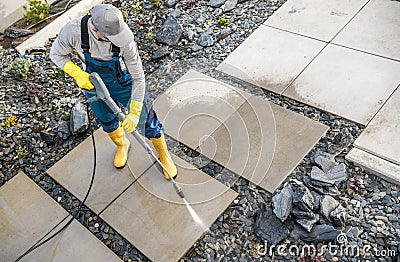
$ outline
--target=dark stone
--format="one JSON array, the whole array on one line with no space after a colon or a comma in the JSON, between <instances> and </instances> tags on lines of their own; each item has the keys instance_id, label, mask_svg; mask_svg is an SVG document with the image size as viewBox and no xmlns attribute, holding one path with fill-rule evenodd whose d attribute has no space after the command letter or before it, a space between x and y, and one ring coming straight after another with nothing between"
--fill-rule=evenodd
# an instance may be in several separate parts
<instances>
[{"instance_id":1,"label":"dark stone","mask_svg":"<svg viewBox=\"0 0 400 262\"><path fill-rule=\"evenodd\" d=\"M293 215L300 219L313 219L318 215L313 213L311 210L303 210L297 207L294 207L291 212Z\"/></svg>"},{"instance_id":2,"label":"dark stone","mask_svg":"<svg viewBox=\"0 0 400 262\"><path fill-rule=\"evenodd\" d=\"M208 47L213 45L214 44L214 40L212 36L211 35L211 30L206 30L208 31L203 32L199 37L196 42L198 46Z\"/></svg>"},{"instance_id":3,"label":"dark stone","mask_svg":"<svg viewBox=\"0 0 400 262\"><path fill-rule=\"evenodd\" d=\"M309 218L297 219L296 222L309 232L311 231L315 223L318 222L319 218L319 215L315 215L313 218Z\"/></svg>"},{"instance_id":4,"label":"dark stone","mask_svg":"<svg viewBox=\"0 0 400 262\"><path fill-rule=\"evenodd\" d=\"M225 38L231 34L232 33L232 29L230 28L225 28L221 30L221 32L215 37L219 40L221 40Z\"/></svg>"},{"instance_id":5,"label":"dark stone","mask_svg":"<svg viewBox=\"0 0 400 262\"><path fill-rule=\"evenodd\" d=\"M70 129L73 134L78 134L83 132L86 131L89 125L89 122L87 113L86 106L78 101L73 107L71 111L70 118Z\"/></svg>"},{"instance_id":6,"label":"dark stone","mask_svg":"<svg viewBox=\"0 0 400 262\"><path fill-rule=\"evenodd\" d=\"M309 232L308 232L299 225L296 224L294 228L291 233L291 237L295 238L296 239L301 239L308 242L316 242L332 240L336 239L337 237L341 232L342 231L336 230L333 226L327 225L314 225L311 231Z\"/></svg>"},{"instance_id":7,"label":"dark stone","mask_svg":"<svg viewBox=\"0 0 400 262\"><path fill-rule=\"evenodd\" d=\"M216 8L220 7L224 4L226 0L210 0L208 4L209 5L212 7Z\"/></svg>"},{"instance_id":8,"label":"dark stone","mask_svg":"<svg viewBox=\"0 0 400 262\"><path fill-rule=\"evenodd\" d=\"M181 27L174 16L169 16L166 20L163 25L156 33L156 38L159 43L163 43L168 45L169 46L173 46L177 44L182 35L183 31Z\"/></svg>"},{"instance_id":9,"label":"dark stone","mask_svg":"<svg viewBox=\"0 0 400 262\"><path fill-rule=\"evenodd\" d=\"M337 165L332 168L326 173L328 178L331 180L332 180L336 183L335 184L341 183L339 182L346 180L347 176L346 168L344 164L342 163L338 165Z\"/></svg>"},{"instance_id":10,"label":"dark stone","mask_svg":"<svg viewBox=\"0 0 400 262\"><path fill-rule=\"evenodd\" d=\"M348 147L353 141L354 139L352 135L348 129L346 128L344 128L341 132L337 134L333 140L333 143L329 144L327 148L329 153L333 154L337 154L341 152L344 148Z\"/></svg>"},{"instance_id":11,"label":"dark stone","mask_svg":"<svg viewBox=\"0 0 400 262\"><path fill-rule=\"evenodd\" d=\"M159 59L170 54L169 48L167 46L163 46L165 47L162 47L156 50L152 56L152 59L155 60Z\"/></svg>"},{"instance_id":12,"label":"dark stone","mask_svg":"<svg viewBox=\"0 0 400 262\"><path fill-rule=\"evenodd\" d=\"M329 220L330 220L330 213L334 210L339 206L339 202L331 196L327 195L326 195L321 199L320 208L320 212L323 216Z\"/></svg>"},{"instance_id":13,"label":"dark stone","mask_svg":"<svg viewBox=\"0 0 400 262\"><path fill-rule=\"evenodd\" d=\"M310 191L307 187L303 185L304 186L299 186L294 190L293 199L293 204L299 207L304 210L313 210L314 208L315 202L313 197Z\"/></svg>"},{"instance_id":14,"label":"dark stone","mask_svg":"<svg viewBox=\"0 0 400 262\"><path fill-rule=\"evenodd\" d=\"M65 140L66 139L70 136L70 128L69 121L62 121L58 127L57 132L59 137Z\"/></svg>"},{"instance_id":15,"label":"dark stone","mask_svg":"<svg viewBox=\"0 0 400 262\"><path fill-rule=\"evenodd\" d=\"M54 134L43 131L41 131L40 134L41 139L48 145L52 145L54 142L55 135Z\"/></svg>"},{"instance_id":16,"label":"dark stone","mask_svg":"<svg viewBox=\"0 0 400 262\"><path fill-rule=\"evenodd\" d=\"M257 237L259 237L262 241L266 241L270 245L275 245L285 238L289 235L289 231L283 223L276 217L271 208L267 206L263 203L261 203L260 209L257 213L256 220L254 226L254 231Z\"/></svg>"},{"instance_id":17,"label":"dark stone","mask_svg":"<svg viewBox=\"0 0 400 262\"><path fill-rule=\"evenodd\" d=\"M285 221L290 214L292 207L293 192L292 188L290 184L286 184L279 193L275 194L272 199L274 208L274 212L279 219L283 222Z\"/></svg>"},{"instance_id":18,"label":"dark stone","mask_svg":"<svg viewBox=\"0 0 400 262\"><path fill-rule=\"evenodd\" d=\"M336 163L333 156L332 155L322 151L317 151L313 158L313 162L321 168L325 173L329 171L330 169L336 165Z\"/></svg>"},{"instance_id":19,"label":"dark stone","mask_svg":"<svg viewBox=\"0 0 400 262\"><path fill-rule=\"evenodd\" d=\"M11 38L15 38L14 39L25 36L29 35L33 33L31 30L17 28L15 27L8 27L4 32L5 35Z\"/></svg>"},{"instance_id":20,"label":"dark stone","mask_svg":"<svg viewBox=\"0 0 400 262\"><path fill-rule=\"evenodd\" d=\"M238 2L238 0L226 0L226 1L222 7L223 11L224 12L228 12L234 9L236 6Z\"/></svg>"},{"instance_id":21,"label":"dark stone","mask_svg":"<svg viewBox=\"0 0 400 262\"><path fill-rule=\"evenodd\" d=\"M306 176L303 180L305 185L311 189L317 192L322 195L327 195L336 196L340 195L340 191L338 189L336 185L330 186L329 187L325 186L318 186L312 183L310 177Z\"/></svg>"},{"instance_id":22,"label":"dark stone","mask_svg":"<svg viewBox=\"0 0 400 262\"><path fill-rule=\"evenodd\" d=\"M177 3L177 0L166 0L165 3L166 6L170 8L174 7Z\"/></svg>"},{"instance_id":23,"label":"dark stone","mask_svg":"<svg viewBox=\"0 0 400 262\"><path fill-rule=\"evenodd\" d=\"M346 171L345 165L343 163L333 167L326 173L325 174L322 170L315 166L312 167L311 174L311 181L314 185L321 186L331 186L335 184L339 184L341 181L345 180L347 176Z\"/></svg>"},{"instance_id":24,"label":"dark stone","mask_svg":"<svg viewBox=\"0 0 400 262\"><path fill-rule=\"evenodd\" d=\"M311 191L312 196L313 195L315 206L314 204L314 209L313 209L314 211L318 209L320 207L320 203L322 196L316 192L315 191Z\"/></svg>"},{"instance_id":25,"label":"dark stone","mask_svg":"<svg viewBox=\"0 0 400 262\"><path fill-rule=\"evenodd\" d=\"M313 166L310 174L311 180L312 183L317 186L331 186L335 183L332 181L328 180L325 173L318 167L317 166Z\"/></svg>"},{"instance_id":26,"label":"dark stone","mask_svg":"<svg viewBox=\"0 0 400 262\"><path fill-rule=\"evenodd\" d=\"M340 226L344 225L344 222L345 224L347 218L347 214L346 210L342 205L338 205L330 214L330 218L332 219L334 224Z\"/></svg>"}]
</instances>

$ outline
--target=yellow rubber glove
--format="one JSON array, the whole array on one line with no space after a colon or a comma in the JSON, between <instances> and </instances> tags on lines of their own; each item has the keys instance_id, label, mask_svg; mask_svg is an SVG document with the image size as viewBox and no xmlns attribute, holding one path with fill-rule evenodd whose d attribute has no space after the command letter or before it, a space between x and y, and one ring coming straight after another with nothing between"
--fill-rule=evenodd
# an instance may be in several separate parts
<instances>
[{"instance_id":1,"label":"yellow rubber glove","mask_svg":"<svg viewBox=\"0 0 400 262\"><path fill-rule=\"evenodd\" d=\"M129 109L129 113L125 118L122 124L122 125L127 132L129 133L133 132L136 128L139 121L142 108L143 104L142 102L137 102L139 101L132 100L130 103Z\"/></svg>"},{"instance_id":2,"label":"yellow rubber glove","mask_svg":"<svg viewBox=\"0 0 400 262\"><path fill-rule=\"evenodd\" d=\"M90 80L89 75L88 73L82 70L79 66L75 65L72 61L68 61L64 66L64 71L69 75L74 78L78 86L83 89L90 90L94 89L94 87Z\"/></svg>"}]
</instances>

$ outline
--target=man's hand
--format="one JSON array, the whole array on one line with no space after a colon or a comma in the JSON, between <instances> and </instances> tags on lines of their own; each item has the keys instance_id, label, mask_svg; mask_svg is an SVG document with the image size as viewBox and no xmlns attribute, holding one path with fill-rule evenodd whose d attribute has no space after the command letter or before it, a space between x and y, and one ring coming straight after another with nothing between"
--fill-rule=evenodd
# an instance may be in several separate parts
<instances>
[{"instance_id":1,"label":"man's hand","mask_svg":"<svg viewBox=\"0 0 400 262\"><path fill-rule=\"evenodd\" d=\"M136 128L139 121L142 108L143 104L142 102L137 102L139 101L132 100L130 103L129 109L129 113L125 118L122 124L122 125L128 133L129 133L133 132Z\"/></svg>"},{"instance_id":2,"label":"man's hand","mask_svg":"<svg viewBox=\"0 0 400 262\"><path fill-rule=\"evenodd\" d=\"M78 86L83 89L90 90L94 89L94 87L90 80L89 75L88 73L82 70L79 66L75 65L72 61L68 61L64 66L64 71L69 75L74 78Z\"/></svg>"}]
</instances>

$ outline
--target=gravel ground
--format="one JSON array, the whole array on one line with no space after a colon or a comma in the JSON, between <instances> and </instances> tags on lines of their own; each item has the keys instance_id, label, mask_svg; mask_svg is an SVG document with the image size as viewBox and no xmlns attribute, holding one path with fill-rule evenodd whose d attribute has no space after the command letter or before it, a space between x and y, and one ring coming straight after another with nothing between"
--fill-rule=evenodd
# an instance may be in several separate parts
<instances>
[{"instance_id":1,"label":"gravel ground","mask_svg":"<svg viewBox=\"0 0 400 262\"><path fill-rule=\"evenodd\" d=\"M313 157L318 150L337 154L336 163L345 163L349 179L353 177L360 185L358 190L350 186L350 179L340 184L338 200L346 209L348 216L346 223L338 229L346 233L348 241L360 247L369 245L379 250L396 250L397 255L400 251L399 242L400 234L399 211L400 194L398 188L346 161L344 157L351 147L351 143L342 143L340 137L347 129L352 134L352 141L364 130L362 126L328 113L269 92L216 71L215 67L270 15L286 1L240 1L232 11L223 13L221 8L210 7L206 1L180 1L172 8L167 8L163 1L158 8L147 2L143 2L144 13L135 11L133 1L125 1L121 7L129 16L129 25L134 30L145 69L147 85L150 96L154 99L191 68L231 85L263 97L281 106L329 126L329 130L297 167L288 178L302 180L311 170ZM102 241L125 261L148 260L136 248L86 207L79 209L80 201L44 172L87 137L91 132L70 136L66 139L59 138L56 131L63 115L69 113L76 100L84 101L84 96L69 77L63 76L48 58L48 46L42 50L36 50L28 55L33 65L27 80L14 79L5 68L18 56L13 49L1 50L0 106L3 110L0 119L1 124L10 116L17 116L16 125L11 127L1 126L0 151L0 187L21 169ZM271 207L272 195L260 188L250 185L248 181L239 177L176 141L168 139L170 150L238 192L239 196L210 228L209 232L199 239L184 257L184 261L269 261L273 259L279 261L299 261L297 256L261 255L256 251L262 242L254 233L255 218L262 202ZM145 35L151 32L155 33L167 17L174 10L180 10L181 14L176 18L184 31L182 39L174 46L168 48L169 55L157 60L151 58L160 47L156 40L145 39ZM197 37L210 27L215 43L194 52ZM304 257L302 261L358 261L354 258L333 256L326 254L318 258ZM282 243L304 245L303 241L288 236ZM41 131L55 135L52 143L45 143ZM219 26L217 22L222 17L230 20L231 24L226 27ZM376 257L377 261L397 261L394 257ZM218 37L228 28L231 34L224 38ZM138 21L143 18L148 24L140 27ZM286 224L290 229L294 223L290 219ZM99 128L93 119L93 128Z\"/></svg>"}]
</instances>

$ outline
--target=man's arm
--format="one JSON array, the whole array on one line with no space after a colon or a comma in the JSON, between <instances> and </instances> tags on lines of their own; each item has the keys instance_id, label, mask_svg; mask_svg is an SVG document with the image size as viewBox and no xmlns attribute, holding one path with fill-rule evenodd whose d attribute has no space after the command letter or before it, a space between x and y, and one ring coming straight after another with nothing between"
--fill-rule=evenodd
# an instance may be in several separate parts
<instances>
[{"instance_id":1,"label":"man's arm","mask_svg":"<svg viewBox=\"0 0 400 262\"><path fill-rule=\"evenodd\" d=\"M59 67L63 70L65 64L70 61L68 54L72 52L73 49L76 44L76 40L74 36L74 33L71 27L72 27L70 22L63 27L62 27L58 36L53 43L51 47L50 53L50 57L53 62Z\"/></svg>"},{"instance_id":2,"label":"man's arm","mask_svg":"<svg viewBox=\"0 0 400 262\"><path fill-rule=\"evenodd\" d=\"M139 102L143 102L145 90L145 77L143 69L141 60L139 54L136 43L133 40L128 46L124 48L122 55L126 66L133 79L132 88L131 100L137 101Z\"/></svg>"}]
</instances>

